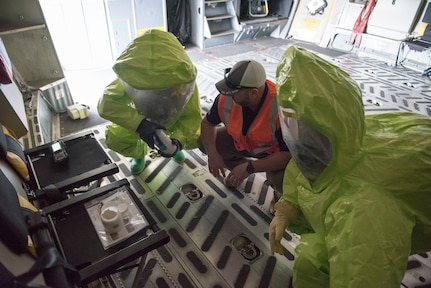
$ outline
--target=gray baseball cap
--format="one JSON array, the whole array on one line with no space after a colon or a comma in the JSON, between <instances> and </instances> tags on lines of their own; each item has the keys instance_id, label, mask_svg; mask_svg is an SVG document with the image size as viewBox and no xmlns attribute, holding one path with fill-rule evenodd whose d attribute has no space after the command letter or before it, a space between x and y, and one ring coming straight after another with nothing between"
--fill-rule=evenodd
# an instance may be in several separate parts
<instances>
[{"instance_id":1,"label":"gray baseball cap","mask_svg":"<svg viewBox=\"0 0 431 288\"><path fill-rule=\"evenodd\" d=\"M217 89L221 94L228 95L233 94L237 92L242 88L254 88L262 86L266 80L266 73L264 67L258 62L254 60L245 60L237 62L232 68L226 68L225 70L224 79L219 81L215 85Z\"/></svg>"}]
</instances>

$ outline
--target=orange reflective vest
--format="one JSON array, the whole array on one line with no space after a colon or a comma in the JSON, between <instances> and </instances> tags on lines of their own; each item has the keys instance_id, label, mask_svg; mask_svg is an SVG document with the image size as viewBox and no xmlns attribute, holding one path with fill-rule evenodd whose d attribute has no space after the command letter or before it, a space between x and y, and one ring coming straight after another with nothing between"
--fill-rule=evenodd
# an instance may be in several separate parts
<instances>
[{"instance_id":1,"label":"orange reflective vest","mask_svg":"<svg viewBox=\"0 0 431 288\"><path fill-rule=\"evenodd\" d=\"M218 105L218 112L221 120L227 128L227 133L233 137L235 146L238 151L248 150L252 155L258 155L262 153L271 154L280 151L279 143L275 134L276 130L280 128L280 125L278 113L278 107L276 97L276 86L272 81L266 80L269 91L263 104L248 130L246 135L242 134L243 121L242 106L236 104L230 96L220 95Z\"/></svg>"}]
</instances>

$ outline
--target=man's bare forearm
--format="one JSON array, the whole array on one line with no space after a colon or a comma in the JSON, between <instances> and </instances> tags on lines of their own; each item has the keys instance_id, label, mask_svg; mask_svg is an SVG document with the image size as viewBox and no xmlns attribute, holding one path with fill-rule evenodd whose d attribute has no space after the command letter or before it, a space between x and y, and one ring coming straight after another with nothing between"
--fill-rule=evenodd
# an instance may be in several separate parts
<instances>
[{"instance_id":1,"label":"man's bare forearm","mask_svg":"<svg viewBox=\"0 0 431 288\"><path fill-rule=\"evenodd\" d=\"M212 125L208 120L204 118L201 123L201 139L205 149L206 155L210 155L214 153L218 153L216 146L216 126Z\"/></svg>"},{"instance_id":2,"label":"man's bare forearm","mask_svg":"<svg viewBox=\"0 0 431 288\"><path fill-rule=\"evenodd\" d=\"M268 155L267 157L258 159L253 162L253 166L254 166L256 172L271 171L275 171L283 169L286 167L291 158L291 156L290 152L286 151L281 151Z\"/></svg>"}]
</instances>

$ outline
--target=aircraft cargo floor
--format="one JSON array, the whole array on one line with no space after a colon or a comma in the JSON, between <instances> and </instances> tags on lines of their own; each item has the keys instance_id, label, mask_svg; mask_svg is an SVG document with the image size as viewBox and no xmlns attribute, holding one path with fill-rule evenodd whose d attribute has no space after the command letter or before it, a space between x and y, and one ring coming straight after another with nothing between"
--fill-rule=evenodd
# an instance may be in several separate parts
<instances>
[{"instance_id":1,"label":"aircraft cargo floor","mask_svg":"<svg viewBox=\"0 0 431 288\"><path fill-rule=\"evenodd\" d=\"M147 167L138 177L130 173L130 160L108 149L104 142L104 125L91 128L98 139L120 171L114 178L128 178L132 188L150 211L160 226L169 233L171 240L167 245L150 253L138 287L288 287L294 258L294 249L299 241L298 236L286 233L282 242L285 249L284 255L271 256L268 238L268 227L272 217L268 210L273 195L272 189L265 184L264 174L260 173L251 176L237 189L226 188L220 180L215 178L208 172L206 156L198 150L185 151L186 161L182 164L150 154L147 158ZM188 52L198 69L197 83L200 91L203 114L210 108L213 100L217 94L214 83L223 77L224 69L243 59L254 59L262 63L266 69L269 79L275 80L275 72L278 62L288 45L295 44L308 48L346 70L359 83L362 90L366 113L384 113L390 111L411 111L431 116L431 83L429 78L421 76L419 72L388 65L382 61L329 50L291 41L271 38L234 44L203 50L188 48ZM431 252L410 257L402 287L431 287ZM131 287L131 273L124 271L101 280L103 287Z\"/></svg>"}]
</instances>

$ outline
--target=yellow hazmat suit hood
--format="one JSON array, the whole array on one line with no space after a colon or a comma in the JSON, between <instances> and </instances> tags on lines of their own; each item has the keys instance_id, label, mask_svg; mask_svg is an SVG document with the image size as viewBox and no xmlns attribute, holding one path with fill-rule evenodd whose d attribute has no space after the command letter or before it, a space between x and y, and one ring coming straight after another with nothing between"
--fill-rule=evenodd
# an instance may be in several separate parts
<instances>
[{"instance_id":1,"label":"yellow hazmat suit hood","mask_svg":"<svg viewBox=\"0 0 431 288\"><path fill-rule=\"evenodd\" d=\"M286 51L277 69L277 88L281 119L285 119L293 110L299 127L294 140L290 134L285 138L294 159L286 168L281 201L287 201L299 208L302 217L288 228L297 233L306 233L301 236L301 244L297 246L294 270L294 287L399 287L405 272L408 257L411 253L431 250L431 171L431 118L413 113L390 113L364 116L360 89L347 73L307 50L291 46ZM294 151L302 149L301 145L308 142L300 136L323 135L330 147L313 147L308 149L319 151L330 151L330 157L316 179L312 181L305 177L308 168ZM301 129L315 131L301 134Z\"/></svg>"},{"instance_id":2,"label":"yellow hazmat suit hood","mask_svg":"<svg viewBox=\"0 0 431 288\"><path fill-rule=\"evenodd\" d=\"M278 101L281 107L294 109L305 124L310 125L330 139L332 146L334 165L345 165L346 156L356 154L361 147L363 138L365 132L364 113L360 89L347 73L335 66L306 50L293 46L287 50L277 69Z\"/></svg>"},{"instance_id":3,"label":"yellow hazmat suit hood","mask_svg":"<svg viewBox=\"0 0 431 288\"><path fill-rule=\"evenodd\" d=\"M145 90L153 90L167 88L195 81L197 72L195 67L185 52L183 47L173 35L159 30L149 30L142 36L135 38L117 59L113 67L114 72L123 80L136 89Z\"/></svg>"}]
</instances>

